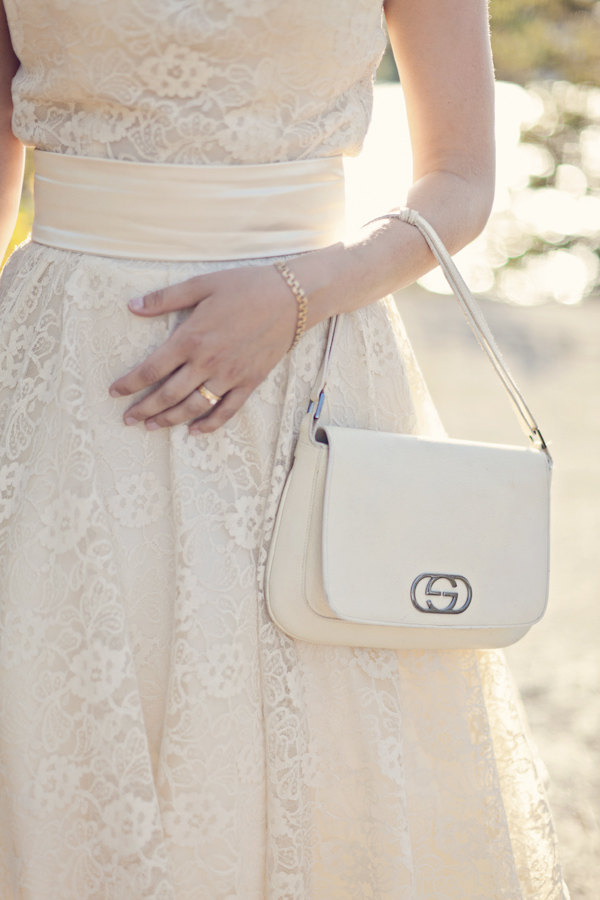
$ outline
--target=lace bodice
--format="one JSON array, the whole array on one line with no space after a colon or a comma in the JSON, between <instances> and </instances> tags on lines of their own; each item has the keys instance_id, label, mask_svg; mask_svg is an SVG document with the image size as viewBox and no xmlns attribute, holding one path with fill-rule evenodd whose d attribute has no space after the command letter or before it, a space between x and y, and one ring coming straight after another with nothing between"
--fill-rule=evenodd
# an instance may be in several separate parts
<instances>
[{"instance_id":1,"label":"lace bodice","mask_svg":"<svg viewBox=\"0 0 600 900\"><path fill-rule=\"evenodd\" d=\"M41 149L77 155L183 164L254 163L359 153L371 115L373 73L386 44L381 22L382 0L146 0L5 0L12 40L21 65L13 83L15 134L25 143Z\"/></svg>"}]
</instances>

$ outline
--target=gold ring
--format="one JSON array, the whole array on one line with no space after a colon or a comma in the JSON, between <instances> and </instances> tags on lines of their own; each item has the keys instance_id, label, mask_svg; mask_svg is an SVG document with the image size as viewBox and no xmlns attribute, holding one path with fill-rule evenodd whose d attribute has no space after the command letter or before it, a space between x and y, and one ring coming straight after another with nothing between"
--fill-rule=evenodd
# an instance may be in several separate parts
<instances>
[{"instance_id":1,"label":"gold ring","mask_svg":"<svg viewBox=\"0 0 600 900\"><path fill-rule=\"evenodd\" d=\"M212 407L222 400L221 396L215 394L211 391L203 384L196 389L208 402Z\"/></svg>"}]
</instances>

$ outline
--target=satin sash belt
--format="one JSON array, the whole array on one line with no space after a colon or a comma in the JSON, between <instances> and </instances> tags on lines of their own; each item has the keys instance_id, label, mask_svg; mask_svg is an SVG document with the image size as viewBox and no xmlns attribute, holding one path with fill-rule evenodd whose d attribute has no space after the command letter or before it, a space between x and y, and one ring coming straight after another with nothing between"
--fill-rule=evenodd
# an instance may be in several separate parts
<instances>
[{"instance_id":1,"label":"satin sash belt","mask_svg":"<svg viewBox=\"0 0 600 900\"><path fill-rule=\"evenodd\" d=\"M338 157L253 165L201 166L142 163L71 156L35 150L34 212L32 239L44 245L103 256L176 261L244 259L284 255L326 247L343 239L345 200L342 158Z\"/></svg>"}]
</instances>

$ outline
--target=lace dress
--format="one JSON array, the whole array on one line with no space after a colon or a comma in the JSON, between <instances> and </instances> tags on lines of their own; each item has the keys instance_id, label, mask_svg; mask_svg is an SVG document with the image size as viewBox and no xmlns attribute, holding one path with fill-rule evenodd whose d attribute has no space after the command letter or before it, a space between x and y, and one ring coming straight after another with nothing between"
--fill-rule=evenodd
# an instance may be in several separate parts
<instances>
[{"instance_id":1,"label":"lace dress","mask_svg":"<svg viewBox=\"0 0 600 900\"><path fill-rule=\"evenodd\" d=\"M496 652L398 652L317 646L291 641L276 629L265 612L261 580L273 518L324 341L325 325L317 326L283 359L230 423L214 435L189 437L185 425L152 433L121 424L127 402L108 398L107 386L165 340L183 314L141 321L125 307L133 296L229 265L109 259L29 243L14 252L0 281L0 895L4 900L454 900L556 900L567 897L555 853L555 836L540 776L502 656ZM358 153L370 118L373 69L384 50L379 0L5 0L14 47L22 63L14 82L14 131L26 144L67 154L167 163L253 163ZM336 423L399 431L430 430L438 426L390 299L345 316L330 388L330 417Z\"/></svg>"}]
</instances>

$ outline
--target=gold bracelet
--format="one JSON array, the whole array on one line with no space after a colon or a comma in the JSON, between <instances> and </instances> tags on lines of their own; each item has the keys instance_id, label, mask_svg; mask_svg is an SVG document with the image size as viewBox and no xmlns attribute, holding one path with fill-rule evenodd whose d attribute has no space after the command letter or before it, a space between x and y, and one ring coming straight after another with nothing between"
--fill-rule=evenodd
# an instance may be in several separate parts
<instances>
[{"instance_id":1,"label":"gold bracelet","mask_svg":"<svg viewBox=\"0 0 600 900\"><path fill-rule=\"evenodd\" d=\"M290 288L298 305L296 331L293 341L289 349L292 350L296 347L306 329L307 315L307 298L297 279L284 263L280 262L274 264Z\"/></svg>"}]
</instances>

